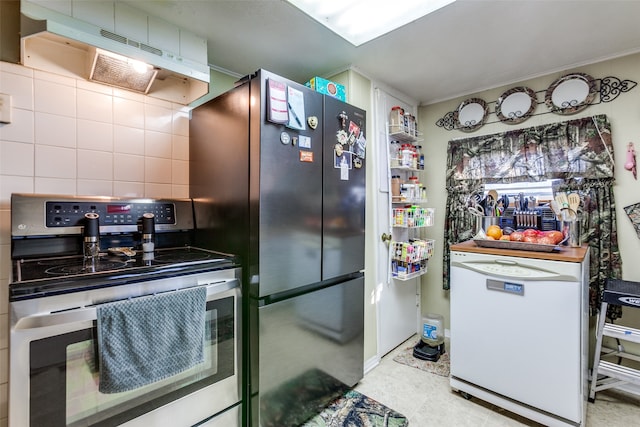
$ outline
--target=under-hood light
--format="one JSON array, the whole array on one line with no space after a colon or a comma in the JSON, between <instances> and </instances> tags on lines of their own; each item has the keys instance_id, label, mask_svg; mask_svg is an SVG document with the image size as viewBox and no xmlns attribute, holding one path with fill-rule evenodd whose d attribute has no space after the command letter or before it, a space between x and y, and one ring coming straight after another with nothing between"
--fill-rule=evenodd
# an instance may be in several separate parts
<instances>
[{"instance_id":1,"label":"under-hood light","mask_svg":"<svg viewBox=\"0 0 640 427\"><path fill-rule=\"evenodd\" d=\"M100 49L96 49L91 66L90 75L90 80L139 92L147 94L159 70L146 63L128 58L117 54Z\"/></svg>"}]
</instances>

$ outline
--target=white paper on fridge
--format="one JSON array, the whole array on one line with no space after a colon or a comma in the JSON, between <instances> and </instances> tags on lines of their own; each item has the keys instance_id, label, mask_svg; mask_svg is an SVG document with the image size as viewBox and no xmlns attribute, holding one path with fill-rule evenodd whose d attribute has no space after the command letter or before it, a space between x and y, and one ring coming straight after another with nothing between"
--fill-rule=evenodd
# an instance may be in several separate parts
<instances>
[{"instance_id":1,"label":"white paper on fridge","mask_svg":"<svg viewBox=\"0 0 640 427\"><path fill-rule=\"evenodd\" d=\"M288 127L300 130L305 130L306 126L305 125L306 119L304 105L304 96L303 92L292 87L288 87L287 105L289 112L289 116Z\"/></svg>"},{"instance_id":2,"label":"white paper on fridge","mask_svg":"<svg viewBox=\"0 0 640 427\"><path fill-rule=\"evenodd\" d=\"M268 120L275 123L286 124L289 122L289 117L287 103L287 85L269 78L268 83L268 91L267 95L268 99Z\"/></svg>"}]
</instances>

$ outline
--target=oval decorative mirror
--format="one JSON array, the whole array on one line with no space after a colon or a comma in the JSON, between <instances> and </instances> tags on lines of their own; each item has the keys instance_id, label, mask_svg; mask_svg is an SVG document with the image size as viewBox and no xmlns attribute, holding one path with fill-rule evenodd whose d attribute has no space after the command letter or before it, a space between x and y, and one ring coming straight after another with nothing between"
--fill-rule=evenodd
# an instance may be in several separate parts
<instances>
[{"instance_id":1,"label":"oval decorative mirror","mask_svg":"<svg viewBox=\"0 0 640 427\"><path fill-rule=\"evenodd\" d=\"M545 98L545 102L551 112L558 114L565 115L574 114L581 111L591 104L597 92L596 83L594 79L587 74L581 73L573 73L561 77L552 83L546 91Z\"/></svg>"},{"instance_id":2,"label":"oval decorative mirror","mask_svg":"<svg viewBox=\"0 0 640 427\"><path fill-rule=\"evenodd\" d=\"M537 105L536 93L532 89L522 86L510 89L503 93L496 102L496 116L503 122L509 124L515 124L523 122L532 115Z\"/></svg>"},{"instance_id":3,"label":"oval decorative mirror","mask_svg":"<svg viewBox=\"0 0 640 427\"><path fill-rule=\"evenodd\" d=\"M458 128L463 131L468 132L476 130L484 124L489 113L486 102L478 98L471 98L462 102L458 108L454 113L454 118Z\"/></svg>"}]
</instances>

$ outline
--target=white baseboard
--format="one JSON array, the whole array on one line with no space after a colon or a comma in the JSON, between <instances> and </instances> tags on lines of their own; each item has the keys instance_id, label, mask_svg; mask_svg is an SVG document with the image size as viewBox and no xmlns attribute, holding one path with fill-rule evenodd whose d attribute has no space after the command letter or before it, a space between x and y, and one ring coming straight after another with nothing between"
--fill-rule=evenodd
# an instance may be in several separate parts
<instances>
[{"instance_id":1,"label":"white baseboard","mask_svg":"<svg viewBox=\"0 0 640 427\"><path fill-rule=\"evenodd\" d=\"M377 356L373 356L373 357L369 359L364 362L364 373L365 375L377 366L378 366L380 362L380 358Z\"/></svg>"}]
</instances>

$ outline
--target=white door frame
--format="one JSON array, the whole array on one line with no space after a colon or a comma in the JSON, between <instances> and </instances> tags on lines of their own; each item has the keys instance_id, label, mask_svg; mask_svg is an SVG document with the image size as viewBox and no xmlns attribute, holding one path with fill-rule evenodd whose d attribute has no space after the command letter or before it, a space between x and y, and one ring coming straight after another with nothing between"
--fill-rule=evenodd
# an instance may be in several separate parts
<instances>
[{"instance_id":1,"label":"white door frame","mask_svg":"<svg viewBox=\"0 0 640 427\"><path fill-rule=\"evenodd\" d=\"M408 281L400 281L390 277L390 259L388 245L382 242L381 236L384 232L391 236L391 197L389 191L389 183L390 175L388 159L388 116L392 106L398 105L417 116L417 102L410 97L373 82L373 130L376 142L374 184L376 189L373 193L376 216L375 233L376 248L374 257L376 267L374 271L376 308L377 355L380 359L391 350L418 331L421 317L420 304L421 278L417 277ZM415 316L407 314L413 304L415 307Z\"/></svg>"}]
</instances>

